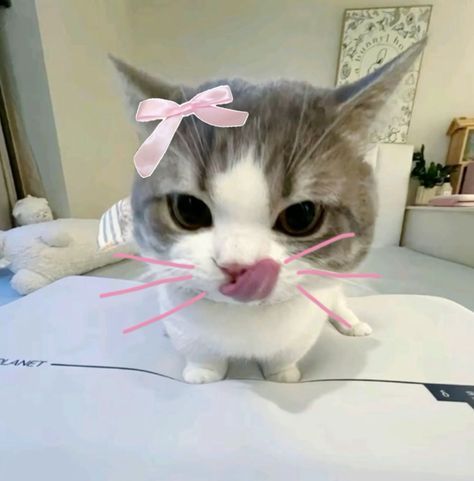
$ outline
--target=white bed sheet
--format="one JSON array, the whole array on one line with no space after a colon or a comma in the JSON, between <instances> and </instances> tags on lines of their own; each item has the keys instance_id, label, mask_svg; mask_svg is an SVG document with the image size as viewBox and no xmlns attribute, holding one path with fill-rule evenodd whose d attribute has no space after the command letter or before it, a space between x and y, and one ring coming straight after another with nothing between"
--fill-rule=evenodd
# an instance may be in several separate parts
<instances>
[{"instance_id":1,"label":"white bed sheet","mask_svg":"<svg viewBox=\"0 0 474 481\"><path fill-rule=\"evenodd\" d=\"M158 324L125 336L120 333L123 327L156 314L155 296L148 291L100 301L98 293L127 286L130 282L102 278L78 277L63 279L23 299L0 308L0 412L0 479L23 481L34 479L53 481L131 481L198 481L323 480L380 481L471 481L474 470L474 403L438 401L422 383L473 384L472 339L474 335L474 313L449 301L423 296L376 296L350 299L351 307L374 327L374 334L366 339L341 336L328 323L317 345L302 363L305 384L285 385L263 381L255 364L234 365L227 381L201 386L186 385L180 379L182 363Z\"/></svg>"},{"instance_id":2,"label":"white bed sheet","mask_svg":"<svg viewBox=\"0 0 474 481\"><path fill-rule=\"evenodd\" d=\"M385 247L377 249L373 249L359 270L364 271L374 271L379 273L384 277L379 280L362 282L363 290L353 285L349 291L349 295L366 295L371 292L386 294L417 294L443 297L454 301L474 311L474 269L470 267L423 254L404 247Z\"/></svg>"}]
</instances>

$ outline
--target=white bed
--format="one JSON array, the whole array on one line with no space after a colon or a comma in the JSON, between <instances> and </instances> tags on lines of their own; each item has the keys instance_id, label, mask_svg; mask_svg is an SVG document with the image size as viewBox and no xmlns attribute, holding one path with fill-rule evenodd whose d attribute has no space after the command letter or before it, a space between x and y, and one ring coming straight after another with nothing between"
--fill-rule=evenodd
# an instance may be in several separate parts
<instances>
[{"instance_id":1,"label":"white bed","mask_svg":"<svg viewBox=\"0 0 474 481\"><path fill-rule=\"evenodd\" d=\"M448 300L423 296L378 295L350 299L351 308L374 327L373 336L362 338L343 337L328 322L316 346L302 362L303 383L281 384L263 381L255 363L233 364L226 381L205 385L189 385L181 382L182 359L174 352L159 323L125 337L121 329L156 314L155 293L147 291L110 299L99 299L98 293L129 286L131 281L71 276L0 309L0 411L0 474L4 480L93 481L212 481L309 480L340 481L471 481L474 468L474 398L472 348L474 333L474 313Z\"/></svg>"}]
</instances>

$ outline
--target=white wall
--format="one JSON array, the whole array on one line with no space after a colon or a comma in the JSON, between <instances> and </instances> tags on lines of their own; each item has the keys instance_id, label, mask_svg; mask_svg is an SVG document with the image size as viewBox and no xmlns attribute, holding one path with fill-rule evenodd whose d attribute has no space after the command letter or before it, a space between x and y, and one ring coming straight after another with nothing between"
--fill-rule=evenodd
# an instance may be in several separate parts
<instances>
[{"instance_id":1,"label":"white wall","mask_svg":"<svg viewBox=\"0 0 474 481\"><path fill-rule=\"evenodd\" d=\"M186 0L164 1L143 0L135 3L131 22L133 45L133 60L161 75L174 79L200 81L208 77L235 75L261 80L271 77L286 77L308 80L319 86L333 86L335 81L344 9L370 6L417 5L424 3L419 1L368 0L297 0L241 0L237 2L198 1ZM448 144L447 129L452 118L465 115L474 117L474 0L430 0L433 8L429 32L430 39L423 60L408 142L417 145L425 142L427 155L433 161L444 162Z\"/></svg>"},{"instance_id":2,"label":"white wall","mask_svg":"<svg viewBox=\"0 0 474 481\"><path fill-rule=\"evenodd\" d=\"M26 137L26 143L31 150L32 157L38 168L40 176L54 214L58 216L69 216L68 199L62 169L61 161L44 61L40 35L34 1L28 0L16 0L11 8L0 10L0 70L17 113Z\"/></svg>"},{"instance_id":3,"label":"white wall","mask_svg":"<svg viewBox=\"0 0 474 481\"><path fill-rule=\"evenodd\" d=\"M127 126L119 98L105 60L105 52L109 50L167 79L196 83L210 77L241 76L257 80L279 77L305 79L321 86L334 86L344 8L393 5L393 0L370 2L359 0L241 0L233 2L217 0L99 0L94 2L70 0L36 0L65 176L74 215L96 215L109 204L126 194L133 170L131 158L137 145L132 129ZM408 142L417 145L425 142L429 160L444 161L447 148L446 130L453 116L474 115L474 98L471 94L474 86L473 36L474 0L432 0L433 8L430 29L430 41L424 56ZM398 5L420 4L424 2L399 0Z\"/></svg>"},{"instance_id":4,"label":"white wall","mask_svg":"<svg viewBox=\"0 0 474 481\"><path fill-rule=\"evenodd\" d=\"M128 18L126 3L119 0L96 0L92 1L62 0L36 0L37 9L50 90L51 94L65 181L70 203L71 215L75 217L97 217L110 205L126 195L130 188L133 170L131 159L137 146L133 130L127 123L120 100L119 90L107 57L108 51L118 51L126 56L128 47L127 26L123 20Z\"/></svg>"}]
</instances>

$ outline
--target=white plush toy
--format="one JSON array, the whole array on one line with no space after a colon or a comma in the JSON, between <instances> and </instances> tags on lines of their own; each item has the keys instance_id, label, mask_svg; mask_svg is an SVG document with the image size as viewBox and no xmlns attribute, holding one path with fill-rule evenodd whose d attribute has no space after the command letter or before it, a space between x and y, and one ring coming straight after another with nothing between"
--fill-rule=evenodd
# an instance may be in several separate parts
<instances>
[{"instance_id":1,"label":"white plush toy","mask_svg":"<svg viewBox=\"0 0 474 481\"><path fill-rule=\"evenodd\" d=\"M60 219L46 222L41 222L14 228L7 231L0 231L0 267L8 267L14 274L11 280L12 287L21 294L27 294L65 276L81 274L102 266L120 261L112 256L117 252L133 253L135 249L130 242L106 249L101 249L98 244L97 239L99 231L99 220L93 219ZM31 218L38 218L34 214Z\"/></svg>"}]
</instances>

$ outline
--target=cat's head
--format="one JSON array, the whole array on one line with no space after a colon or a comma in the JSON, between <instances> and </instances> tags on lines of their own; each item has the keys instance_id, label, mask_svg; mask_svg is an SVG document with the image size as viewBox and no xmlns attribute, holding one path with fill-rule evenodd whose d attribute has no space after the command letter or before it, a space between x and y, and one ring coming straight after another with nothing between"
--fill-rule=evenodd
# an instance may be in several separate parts
<instances>
[{"instance_id":1,"label":"cat's head","mask_svg":"<svg viewBox=\"0 0 474 481\"><path fill-rule=\"evenodd\" d=\"M257 86L242 80L222 80L203 84L196 88L168 85L118 60L114 63L124 83L130 110L134 116L139 102L146 98L165 98L181 103L208 88L223 84L230 85L234 100L228 107L249 112L247 123L240 128L214 128L191 116L183 119L167 153L152 176L148 178L136 177L132 197L136 241L146 255L195 264L193 279L186 284L187 289L208 291L208 298L223 302L250 301L275 303L296 295L297 269L303 266L340 271L352 270L366 254L372 240L376 213L374 178L370 166L364 161L370 128L385 103L425 45L423 41L368 76L354 83L334 89L318 89L304 82L279 81ZM354 232L356 237L338 242L286 266L281 263L287 257L328 238L346 232ZM142 141L156 128L156 122L137 125ZM243 275L247 284L237 289L223 287L238 283ZM321 286L331 282L321 278Z\"/></svg>"}]
</instances>

